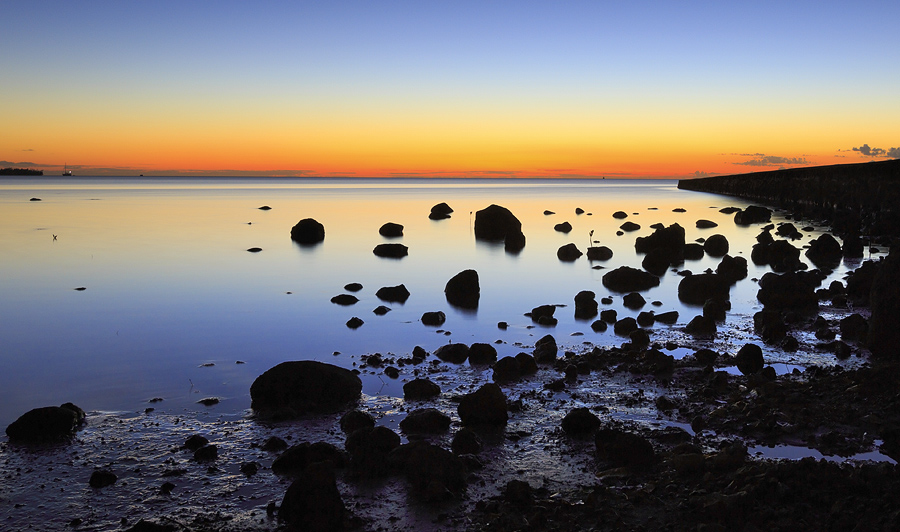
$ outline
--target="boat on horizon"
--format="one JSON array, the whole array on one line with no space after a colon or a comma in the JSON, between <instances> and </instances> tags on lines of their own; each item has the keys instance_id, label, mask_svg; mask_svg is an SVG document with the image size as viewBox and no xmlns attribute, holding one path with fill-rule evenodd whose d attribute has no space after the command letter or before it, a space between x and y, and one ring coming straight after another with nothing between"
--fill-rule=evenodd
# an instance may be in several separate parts
<instances>
[{"instance_id":1,"label":"boat on horizon","mask_svg":"<svg viewBox=\"0 0 900 532\"><path fill-rule=\"evenodd\" d=\"M72 171L68 170L67 168L67 164L64 165L64 170L62 174L62 176L71 176L73 175Z\"/></svg>"}]
</instances>

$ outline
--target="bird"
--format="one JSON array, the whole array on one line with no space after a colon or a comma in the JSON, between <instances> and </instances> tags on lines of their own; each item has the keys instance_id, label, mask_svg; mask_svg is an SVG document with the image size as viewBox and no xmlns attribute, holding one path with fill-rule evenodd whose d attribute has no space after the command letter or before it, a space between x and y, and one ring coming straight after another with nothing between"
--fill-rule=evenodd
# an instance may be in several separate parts
<instances>
[{"instance_id":1,"label":"bird","mask_svg":"<svg viewBox=\"0 0 900 532\"><path fill-rule=\"evenodd\" d=\"M52 237L53 237L53 241L57 241L57 236L59 235L53 234Z\"/></svg>"}]
</instances>

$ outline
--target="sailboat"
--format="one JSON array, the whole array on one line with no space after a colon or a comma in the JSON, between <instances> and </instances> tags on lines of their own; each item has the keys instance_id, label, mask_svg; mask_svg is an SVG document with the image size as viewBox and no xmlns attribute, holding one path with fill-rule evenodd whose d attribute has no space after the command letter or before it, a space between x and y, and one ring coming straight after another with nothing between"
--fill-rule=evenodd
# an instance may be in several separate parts
<instances>
[{"instance_id":1,"label":"sailboat","mask_svg":"<svg viewBox=\"0 0 900 532\"><path fill-rule=\"evenodd\" d=\"M64 170L62 174L62 176L71 176L73 175L72 171L68 170L67 167L67 162L64 166Z\"/></svg>"}]
</instances>

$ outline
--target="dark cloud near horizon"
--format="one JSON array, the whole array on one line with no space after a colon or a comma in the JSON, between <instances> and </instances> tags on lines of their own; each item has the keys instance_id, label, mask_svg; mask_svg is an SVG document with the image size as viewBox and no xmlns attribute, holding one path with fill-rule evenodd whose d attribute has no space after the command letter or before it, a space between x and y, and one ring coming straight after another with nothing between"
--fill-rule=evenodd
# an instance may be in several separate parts
<instances>
[{"instance_id":1,"label":"dark cloud near horizon","mask_svg":"<svg viewBox=\"0 0 900 532\"><path fill-rule=\"evenodd\" d=\"M737 165L752 166L767 166L790 165L795 165L810 164L805 157L794 157L768 156L760 154L756 154L752 155L745 155L748 156L758 157L747 161L732 163Z\"/></svg>"},{"instance_id":2,"label":"dark cloud near horizon","mask_svg":"<svg viewBox=\"0 0 900 532\"><path fill-rule=\"evenodd\" d=\"M871 147L867 144L864 144L859 147L853 147L852 150L868 157L875 157L900 158L900 147L893 147L886 150L882 148Z\"/></svg>"}]
</instances>

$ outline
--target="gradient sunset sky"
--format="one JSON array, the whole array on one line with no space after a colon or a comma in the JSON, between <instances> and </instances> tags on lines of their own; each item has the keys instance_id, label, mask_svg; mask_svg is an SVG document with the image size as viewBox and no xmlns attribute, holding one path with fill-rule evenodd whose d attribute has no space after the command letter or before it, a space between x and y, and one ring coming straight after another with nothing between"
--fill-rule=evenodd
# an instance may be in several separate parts
<instances>
[{"instance_id":1,"label":"gradient sunset sky","mask_svg":"<svg viewBox=\"0 0 900 532\"><path fill-rule=\"evenodd\" d=\"M29 166L55 175L65 163L79 175L184 175L689 177L900 157L900 2L492 2L371 1L271 2L5 1L0 9L0 166Z\"/></svg>"}]
</instances>

